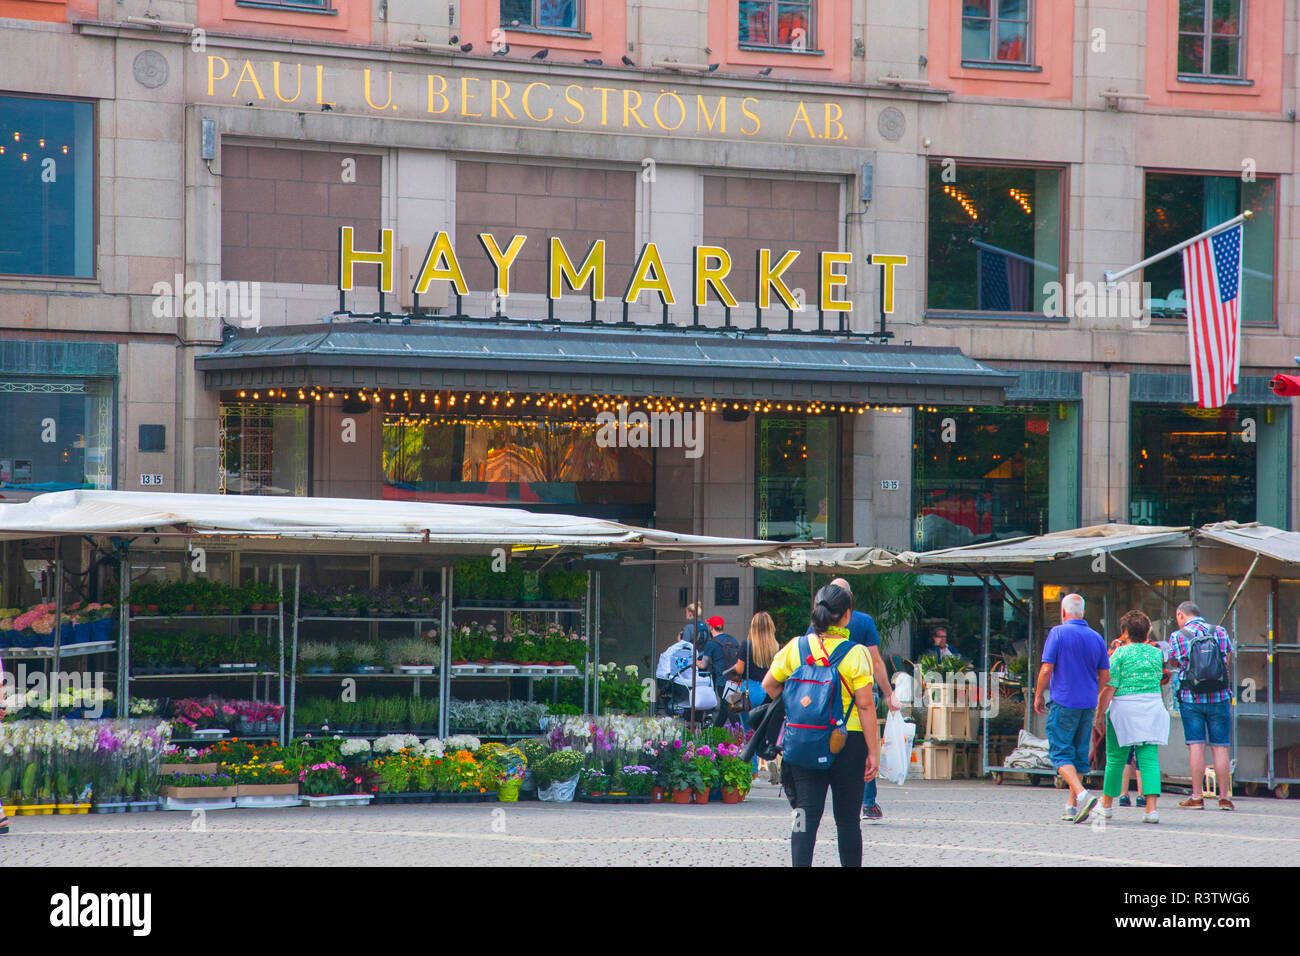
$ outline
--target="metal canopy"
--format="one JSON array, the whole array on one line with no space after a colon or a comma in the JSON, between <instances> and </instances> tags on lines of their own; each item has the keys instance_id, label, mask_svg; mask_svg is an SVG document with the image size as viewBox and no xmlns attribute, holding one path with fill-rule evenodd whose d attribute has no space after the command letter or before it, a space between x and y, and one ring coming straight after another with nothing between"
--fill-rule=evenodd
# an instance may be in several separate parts
<instances>
[{"instance_id":1,"label":"metal canopy","mask_svg":"<svg viewBox=\"0 0 1300 956\"><path fill-rule=\"evenodd\" d=\"M1241 524L1229 521L1204 526L1196 531L1196 537L1255 553L1287 565L1300 565L1300 532L1286 531L1257 523Z\"/></svg>"},{"instance_id":2,"label":"metal canopy","mask_svg":"<svg viewBox=\"0 0 1300 956\"><path fill-rule=\"evenodd\" d=\"M1105 524L1046 534L922 552L901 552L896 554L880 549L855 548L805 549L753 558L749 562L752 566L767 570L814 571L826 573L876 573L897 572L914 573L969 570L973 573L1005 572L1030 573L1036 564L1090 556L1098 549L1108 552L1187 540L1189 528Z\"/></svg>"},{"instance_id":3,"label":"metal canopy","mask_svg":"<svg viewBox=\"0 0 1300 956\"><path fill-rule=\"evenodd\" d=\"M825 335L739 332L704 328L576 328L531 324L448 320L412 326L352 322L290 327L242 334L195 360L207 390L283 387L472 389L501 391L664 396L751 400L813 400L906 405L920 403L999 404L1018 378L965 356L958 349L877 345Z\"/></svg>"}]
</instances>

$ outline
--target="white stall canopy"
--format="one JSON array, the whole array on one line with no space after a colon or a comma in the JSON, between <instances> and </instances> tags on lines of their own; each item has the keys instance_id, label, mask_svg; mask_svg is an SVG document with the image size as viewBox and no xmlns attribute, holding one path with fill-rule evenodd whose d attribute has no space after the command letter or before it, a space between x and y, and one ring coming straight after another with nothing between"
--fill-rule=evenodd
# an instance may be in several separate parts
<instances>
[{"instance_id":1,"label":"white stall canopy","mask_svg":"<svg viewBox=\"0 0 1300 956\"><path fill-rule=\"evenodd\" d=\"M508 545L517 548L570 548L592 551L635 548L690 552L725 557L780 550L785 545L765 541L690 535L630 526L607 520L493 507L417 502L307 497L206 495L197 494L73 490L40 495L24 503L0 505L0 539L22 539L62 535L113 535L165 534L192 537L268 538L292 542L386 542L441 545L446 550L482 550L485 546Z\"/></svg>"},{"instance_id":2,"label":"white stall canopy","mask_svg":"<svg viewBox=\"0 0 1300 956\"><path fill-rule=\"evenodd\" d=\"M1030 573L1036 564L1090 556L1099 549L1109 552L1187 540L1188 528L1110 524L1104 524L1041 535L1001 540L924 552L905 551L896 554L877 548L841 548L793 549L788 552L755 557L748 563L763 570L814 571L821 573L850 573L918 572L970 569L974 572L999 570L1014 573Z\"/></svg>"}]
</instances>

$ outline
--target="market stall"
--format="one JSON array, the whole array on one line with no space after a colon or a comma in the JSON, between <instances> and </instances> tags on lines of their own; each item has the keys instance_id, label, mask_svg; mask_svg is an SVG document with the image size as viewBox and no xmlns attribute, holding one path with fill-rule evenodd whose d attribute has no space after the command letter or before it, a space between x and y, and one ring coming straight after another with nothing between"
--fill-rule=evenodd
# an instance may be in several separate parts
<instances>
[{"instance_id":1,"label":"market stall","mask_svg":"<svg viewBox=\"0 0 1300 956\"><path fill-rule=\"evenodd\" d=\"M351 628L353 659L339 677L404 684L418 699L421 679L439 686L436 724L407 711L402 720L446 735L453 717L452 680L527 682L529 699L535 680L584 679L583 710L598 708L599 571L555 571L592 553L661 551L724 557L781 547L760 541L683 535L600 520L496 508L405 502L74 491L41 496L21 505L0 505L0 539L83 540L117 571L118 635L88 649L117 656L117 707L128 708L133 682L238 682L287 710L270 721L264 712L249 712L245 735L285 741L293 731L298 688L334 670L320 666L299 668L299 636L311 628L317 637ZM228 639L236 659L195 667L187 674L132 672L133 642L171 629L155 642L207 647ZM529 598L467 587L457 597L456 559L480 559L500 563L486 577L506 583L519 567L537 568L551 591ZM10 647L0 654L47 658L57 674L67 650L62 556L55 550L49 647ZM384 637L412 654L387 670L364 653ZM491 653L485 644L535 645L532 658ZM474 613L499 620L501 625L472 621ZM512 634L512 623L524 620L523 629ZM421 640L436 633L434 647ZM57 694L51 716L59 716Z\"/></svg>"},{"instance_id":2,"label":"market stall","mask_svg":"<svg viewBox=\"0 0 1300 956\"><path fill-rule=\"evenodd\" d=\"M1033 737L1045 737L1044 719L1032 713L1033 685L1041 659L1040 635L1059 621L1059 599L1070 590L1085 596L1088 621L1108 639L1115 634L1119 616L1130 607L1142 607L1153 619L1171 621L1175 604L1187 598L1193 568L1189 529L1122 525L1102 525L1042 535L925 552L890 552L879 549L845 548L796 550L749 559L750 564L763 569L845 575L879 573L960 574L978 577L984 588L980 673L964 704L958 699L960 681L947 677L929 697L945 714L938 725L917 728L949 745L954 760L966 748L963 741L975 735L957 725L973 712L979 724L979 769L1000 779L1002 773L1027 774L1032 784L1055 774L1042 758L1010 766L990 758L989 701L997 701L1000 690L989 676L995 663L988 655L992 601L1004 602L1028 619L1022 730ZM1032 576L1034 591L1026 598L1005 583L1012 576ZM1181 760L1181 776L1187 776L1185 747L1168 748L1173 761Z\"/></svg>"}]
</instances>

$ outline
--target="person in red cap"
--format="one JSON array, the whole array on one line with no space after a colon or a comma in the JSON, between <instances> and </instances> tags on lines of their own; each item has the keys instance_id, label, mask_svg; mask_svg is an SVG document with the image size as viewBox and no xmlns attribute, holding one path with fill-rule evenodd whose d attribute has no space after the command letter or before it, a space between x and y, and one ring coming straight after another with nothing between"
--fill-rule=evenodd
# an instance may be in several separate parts
<instances>
[{"instance_id":1,"label":"person in red cap","mask_svg":"<svg viewBox=\"0 0 1300 956\"><path fill-rule=\"evenodd\" d=\"M725 621L721 616L715 615L706 620L711 635L700 650L700 667L708 669L711 674L716 691L721 701L724 687L727 681L737 677L735 664L739 658L739 642L732 636L725 632Z\"/></svg>"}]
</instances>

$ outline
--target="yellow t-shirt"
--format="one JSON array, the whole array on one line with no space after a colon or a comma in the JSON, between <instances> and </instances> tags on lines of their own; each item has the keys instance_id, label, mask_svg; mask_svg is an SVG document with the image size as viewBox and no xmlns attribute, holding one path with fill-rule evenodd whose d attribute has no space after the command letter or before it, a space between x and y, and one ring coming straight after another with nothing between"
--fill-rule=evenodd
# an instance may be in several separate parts
<instances>
[{"instance_id":1,"label":"yellow t-shirt","mask_svg":"<svg viewBox=\"0 0 1300 956\"><path fill-rule=\"evenodd\" d=\"M855 644L840 663L839 671L844 679L840 684L842 701L845 712L849 712L852 699L850 692L845 687L845 680L853 692L872 685L873 681L871 662L866 649L861 645ZM799 656L799 638L788 642L773 659L768 672L778 683L787 680L802 663ZM812 635L808 640L815 660L828 658L845 638L830 636L824 640L824 651L822 638ZM851 731L863 729L857 710L854 706L847 722L847 730ZM874 718L874 710L870 716Z\"/></svg>"}]
</instances>

